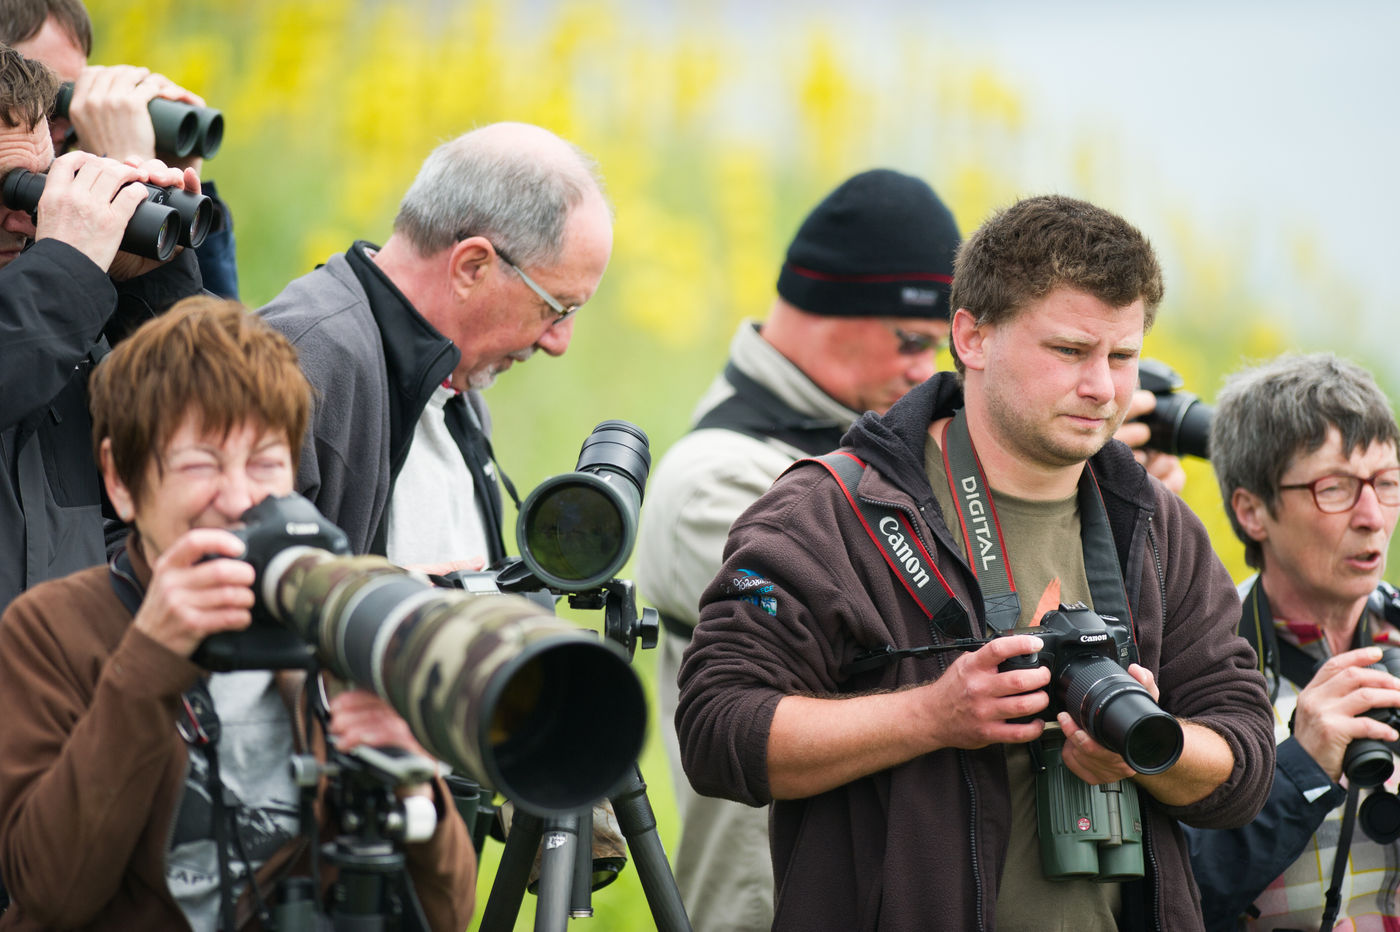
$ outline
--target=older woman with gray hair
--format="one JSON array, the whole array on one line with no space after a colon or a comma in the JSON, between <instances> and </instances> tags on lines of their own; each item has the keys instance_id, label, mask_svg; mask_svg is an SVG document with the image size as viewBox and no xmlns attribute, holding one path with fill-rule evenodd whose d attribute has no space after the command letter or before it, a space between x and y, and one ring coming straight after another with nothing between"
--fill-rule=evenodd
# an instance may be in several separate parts
<instances>
[{"instance_id":1,"label":"older woman with gray hair","mask_svg":"<svg viewBox=\"0 0 1400 932\"><path fill-rule=\"evenodd\" d=\"M1400 912L1400 831L1386 832L1381 823L1400 812L1394 779L1370 792L1360 807L1361 832L1352 837L1363 788L1388 772L1389 756L1381 745L1361 745L1361 741L1400 742L1400 733L1383 720L1400 708L1400 681L1381 665L1383 644L1400 645L1400 600L1382 580L1388 546L1400 512L1400 433L1390 404L1368 372L1330 354L1287 355L1231 376L1219 395L1210 441L1211 457L1233 528L1244 545L1246 562L1260 572L1239 586L1244 604L1240 633L1254 645L1274 703L1278 744L1274 785L1265 808L1251 824L1235 830L1186 829L1208 929L1331 928L1340 916L1357 929L1390 928ZM1349 748L1354 744L1375 750L1369 769Z\"/></svg>"}]
</instances>

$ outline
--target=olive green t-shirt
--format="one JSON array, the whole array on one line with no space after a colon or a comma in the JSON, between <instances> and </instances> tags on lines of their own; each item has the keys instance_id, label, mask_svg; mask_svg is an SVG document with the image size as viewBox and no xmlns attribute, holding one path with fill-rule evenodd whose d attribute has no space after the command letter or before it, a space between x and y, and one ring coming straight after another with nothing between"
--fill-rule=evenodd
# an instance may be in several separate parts
<instances>
[{"instance_id":1,"label":"olive green t-shirt","mask_svg":"<svg viewBox=\"0 0 1400 932\"><path fill-rule=\"evenodd\" d=\"M1026 745L1005 745L1013 823L996 903L996 926L999 932L1087 932L1116 929L1115 915L1119 911L1121 892L1119 883L1103 884L1088 880L1050 881L1042 873L1037 822L1035 782ZM1006 553L1005 557L1021 603L1020 627L1038 623L1037 605L1052 587L1058 587L1058 597L1047 598L1042 611L1078 601L1093 607L1084 566L1077 496L1046 502L1022 500L990 490ZM938 445L931 440L926 445L925 464L934 495L963 554L967 556L957 510Z\"/></svg>"}]
</instances>

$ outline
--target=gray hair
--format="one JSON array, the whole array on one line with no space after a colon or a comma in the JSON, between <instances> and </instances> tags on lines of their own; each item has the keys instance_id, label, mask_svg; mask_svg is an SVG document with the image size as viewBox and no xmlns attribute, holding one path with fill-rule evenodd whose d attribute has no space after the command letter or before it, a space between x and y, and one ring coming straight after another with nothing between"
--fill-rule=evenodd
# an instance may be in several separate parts
<instances>
[{"instance_id":1,"label":"gray hair","mask_svg":"<svg viewBox=\"0 0 1400 932\"><path fill-rule=\"evenodd\" d=\"M470 236L484 236L519 265L549 265L561 257L566 223L571 211L592 191L603 192L596 163L577 147L535 126L497 124L464 134L439 146L429 155L403 199L393 227L423 255L432 255ZM535 145L511 145L524 132ZM548 140L543 148L556 150L541 155L540 139Z\"/></svg>"},{"instance_id":2,"label":"gray hair","mask_svg":"<svg viewBox=\"0 0 1400 932\"><path fill-rule=\"evenodd\" d=\"M1297 457L1311 453L1325 444L1329 427L1337 428L1346 455L1380 442L1400 446L1400 430L1389 402L1369 372L1328 352L1304 355L1289 354L1230 375L1219 394L1210 436L1211 460L1233 529L1245 546L1245 561L1252 567L1262 567L1262 548L1248 536L1239 523L1230 501L1234 490L1241 488L1258 496L1273 515L1278 500L1281 477Z\"/></svg>"}]
</instances>

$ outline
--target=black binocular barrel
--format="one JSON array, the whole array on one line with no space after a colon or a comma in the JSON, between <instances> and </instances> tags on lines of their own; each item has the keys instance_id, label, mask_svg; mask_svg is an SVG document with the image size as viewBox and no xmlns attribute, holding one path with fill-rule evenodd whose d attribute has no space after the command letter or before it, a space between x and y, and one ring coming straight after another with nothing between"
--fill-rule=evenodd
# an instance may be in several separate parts
<instances>
[{"instance_id":1,"label":"black binocular barrel","mask_svg":"<svg viewBox=\"0 0 1400 932\"><path fill-rule=\"evenodd\" d=\"M182 220L178 210L167 204L146 200L139 205L128 223L120 246L121 250L137 255L162 261L169 259L181 238ZM34 217L46 183L46 176L17 168L6 175L0 187L0 197L8 208L27 211Z\"/></svg>"},{"instance_id":2,"label":"black binocular barrel","mask_svg":"<svg viewBox=\"0 0 1400 932\"><path fill-rule=\"evenodd\" d=\"M149 192L148 201L170 206L178 212L180 221L179 244L191 248L201 246L212 226L215 211L210 197L174 187L164 188L146 183Z\"/></svg>"},{"instance_id":3,"label":"black binocular barrel","mask_svg":"<svg viewBox=\"0 0 1400 932\"><path fill-rule=\"evenodd\" d=\"M153 98L146 107L151 117L157 153L169 153L181 159L191 155L208 158L216 154L221 145L223 132L223 118L221 112L215 109L163 98ZM54 104L54 116L68 118L74 84L66 82L61 85Z\"/></svg>"}]
</instances>

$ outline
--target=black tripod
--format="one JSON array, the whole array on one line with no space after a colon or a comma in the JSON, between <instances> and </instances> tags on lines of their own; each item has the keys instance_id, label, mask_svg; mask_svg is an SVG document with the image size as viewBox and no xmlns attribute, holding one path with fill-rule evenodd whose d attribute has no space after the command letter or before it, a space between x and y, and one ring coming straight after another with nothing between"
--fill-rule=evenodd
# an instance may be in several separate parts
<instances>
[{"instance_id":1,"label":"black tripod","mask_svg":"<svg viewBox=\"0 0 1400 932\"><path fill-rule=\"evenodd\" d=\"M544 818L517 807L480 925L481 932L510 932L515 926L535 856L543 841L535 923L536 932L562 932L571 917L592 916L592 809ZM689 932L691 927L657 831L656 821L639 768L635 765L621 787L609 798L631 854L658 932ZM605 636L621 644L630 659L639 641L645 649L657 644L658 621L654 610L646 609L638 616L633 582L613 579L596 591L569 596L572 607L605 610Z\"/></svg>"},{"instance_id":2,"label":"black tripod","mask_svg":"<svg viewBox=\"0 0 1400 932\"><path fill-rule=\"evenodd\" d=\"M339 868L325 916L334 932L428 932L429 926L406 869L402 843L428 840L437 826L433 803L421 797L397 798L396 788L430 782L436 769L430 760L399 749L361 746L345 753L328 744L324 765L307 754L293 759L294 780L302 787L302 823L307 831L311 861L310 877L288 877L279 886L279 902L272 912L276 929L286 932L324 928L318 921L317 886L320 878L319 861L322 857ZM336 816L338 831L333 841L318 845L315 811L318 784L323 776L328 778L327 806ZM312 719L325 727L329 714L321 691L312 688L307 697Z\"/></svg>"}]
</instances>

